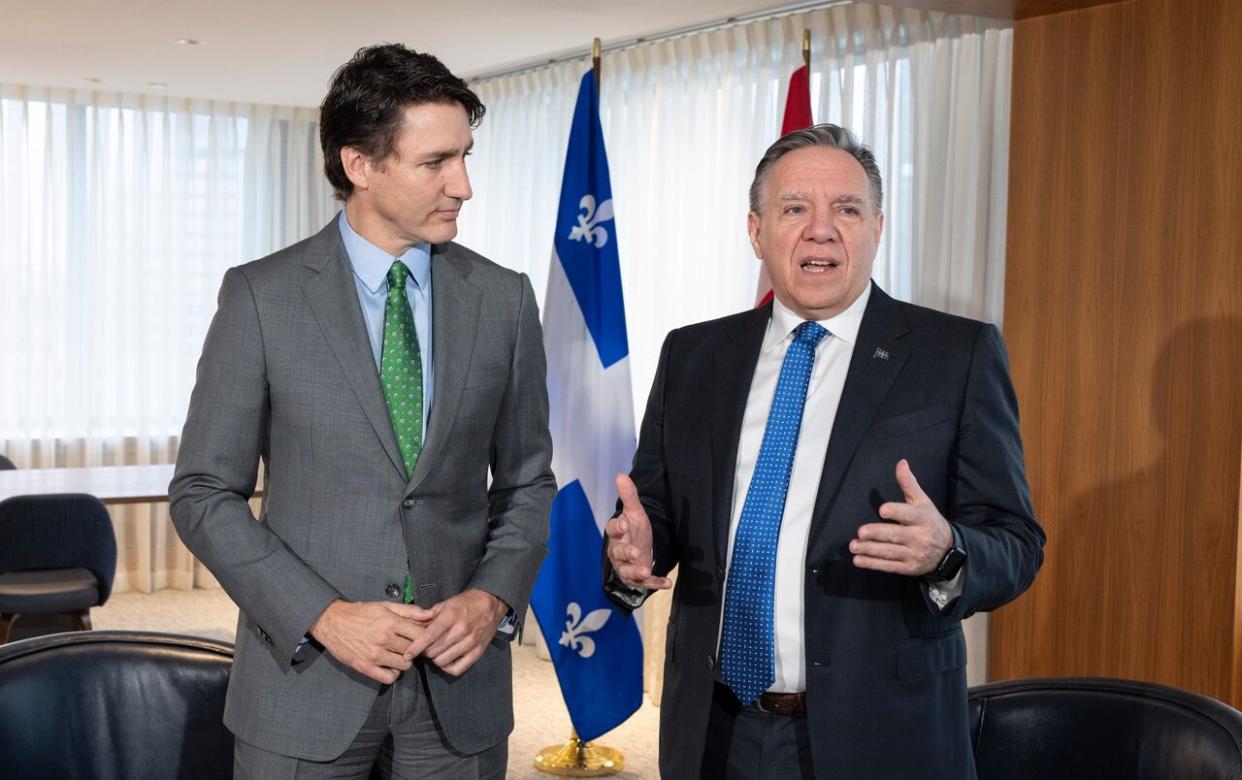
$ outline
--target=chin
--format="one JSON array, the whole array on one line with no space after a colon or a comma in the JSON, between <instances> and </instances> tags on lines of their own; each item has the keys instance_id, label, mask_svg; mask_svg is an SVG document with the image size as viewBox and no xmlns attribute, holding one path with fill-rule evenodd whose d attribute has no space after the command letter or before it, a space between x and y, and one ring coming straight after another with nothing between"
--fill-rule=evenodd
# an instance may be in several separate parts
<instances>
[{"instance_id":1,"label":"chin","mask_svg":"<svg viewBox=\"0 0 1242 780\"><path fill-rule=\"evenodd\" d=\"M458 230L456 223L451 223L434 227L426 232L427 235L426 240L428 243L437 244L447 243L456 237Z\"/></svg>"}]
</instances>

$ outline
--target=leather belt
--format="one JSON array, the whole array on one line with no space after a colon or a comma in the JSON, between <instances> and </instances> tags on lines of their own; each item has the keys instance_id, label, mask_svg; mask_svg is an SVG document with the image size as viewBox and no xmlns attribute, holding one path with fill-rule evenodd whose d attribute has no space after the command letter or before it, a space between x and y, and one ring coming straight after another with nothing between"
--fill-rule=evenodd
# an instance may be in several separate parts
<instances>
[{"instance_id":1,"label":"leather belt","mask_svg":"<svg viewBox=\"0 0 1242 780\"><path fill-rule=\"evenodd\" d=\"M763 693L754 704L753 708L765 713L789 716L806 716L806 696L804 691L795 693Z\"/></svg>"},{"instance_id":2,"label":"leather belt","mask_svg":"<svg viewBox=\"0 0 1242 780\"><path fill-rule=\"evenodd\" d=\"M764 693L750 706L743 707L731 690L723 683L716 681L714 685L716 698L724 704L731 712L735 713L741 709L768 714L796 717L806 716L806 692L790 693Z\"/></svg>"}]
</instances>

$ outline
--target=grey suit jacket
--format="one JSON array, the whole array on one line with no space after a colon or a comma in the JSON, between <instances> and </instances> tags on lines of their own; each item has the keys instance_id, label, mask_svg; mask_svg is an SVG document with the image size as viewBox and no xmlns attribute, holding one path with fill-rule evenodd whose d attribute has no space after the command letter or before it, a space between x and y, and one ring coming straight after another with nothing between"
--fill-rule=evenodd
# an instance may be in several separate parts
<instances>
[{"instance_id":1,"label":"grey suit jacket","mask_svg":"<svg viewBox=\"0 0 1242 780\"><path fill-rule=\"evenodd\" d=\"M313 644L299 648L299 641L331 600L387 601L410 567L417 604L426 607L472 587L492 592L522 616L546 546L550 505L554 495L544 356L536 301L528 280L452 243L432 248L435 392L424 448L412 478L406 478L336 221L316 235L268 257L227 271L200 362L170 494L172 518L183 541L208 567L242 609L224 722L241 740L267 750L313 760L333 759L346 748L368 715L380 685L348 668ZM507 641L498 636L474 667L456 679L424 663L435 712L452 747L469 754L497 744L512 729L511 666ZM257 522L249 507L260 459L266 472L262 510Z\"/></svg>"}]
</instances>

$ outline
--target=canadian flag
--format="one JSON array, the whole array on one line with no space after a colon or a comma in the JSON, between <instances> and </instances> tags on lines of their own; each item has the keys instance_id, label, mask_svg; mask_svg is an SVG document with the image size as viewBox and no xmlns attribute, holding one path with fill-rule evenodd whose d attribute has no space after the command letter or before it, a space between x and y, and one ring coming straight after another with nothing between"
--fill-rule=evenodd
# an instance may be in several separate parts
<instances>
[{"instance_id":1,"label":"canadian flag","mask_svg":"<svg viewBox=\"0 0 1242 780\"><path fill-rule=\"evenodd\" d=\"M790 79L785 109L781 127L780 136L809 127L813 124L810 94L809 67L804 65L793 72ZM765 268L761 265L757 289L755 307L757 308L767 304L771 300L773 293Z\"/></svg>"}]
</instances>

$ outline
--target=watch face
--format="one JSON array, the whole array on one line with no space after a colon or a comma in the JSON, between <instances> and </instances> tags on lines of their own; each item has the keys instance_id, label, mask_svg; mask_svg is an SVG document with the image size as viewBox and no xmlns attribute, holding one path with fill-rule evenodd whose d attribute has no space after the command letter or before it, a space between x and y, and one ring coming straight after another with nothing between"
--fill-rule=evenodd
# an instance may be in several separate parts
<instances>
[{"instance_id":1,"label":"watch face","mask_svg":"<svg viewBox=\"0 0 1242 780\"><path fill-rule=\"evenodd\" d=\"M961 548L956 546L951 548L942 560L936 571L936 578L947 581L953 579L961 568L965 561L966 557L965 551Z\"/></svg>"}]
</instances>

